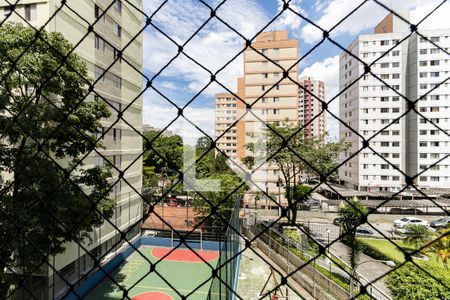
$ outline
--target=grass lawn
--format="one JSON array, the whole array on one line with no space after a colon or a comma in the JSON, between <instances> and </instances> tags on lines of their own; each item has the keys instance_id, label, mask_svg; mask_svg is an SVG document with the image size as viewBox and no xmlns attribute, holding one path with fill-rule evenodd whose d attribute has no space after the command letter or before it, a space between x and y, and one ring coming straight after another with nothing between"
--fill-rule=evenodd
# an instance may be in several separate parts
<instances>
[{"instance_id":1,"label":"grass lawn","mask_svg":"<svg viewBox=\"0 0 450 300\"><path fill-rule=\"evenodd\" d=\"M405 261L403 253L394 244L387 240L379 239L361 238L362 241L384 253L386 255L394 260L398 261L402 263ZM424 253L430 258L427 262L435 265L443 268L443 264L441 261L437 261L435 253L431 252ZM414 248L410 247L400 240L394 240L395 243L400 247L406 250L414 250ZM421 262L424 260L414 260L417 262Z\"/></svg>"}]
</instances>

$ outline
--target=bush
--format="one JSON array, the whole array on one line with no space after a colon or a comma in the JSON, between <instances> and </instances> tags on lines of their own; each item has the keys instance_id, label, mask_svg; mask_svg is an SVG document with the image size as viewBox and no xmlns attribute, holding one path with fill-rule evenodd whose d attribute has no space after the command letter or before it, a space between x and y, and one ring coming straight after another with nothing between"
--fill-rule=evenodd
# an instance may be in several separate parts
<instances>
[{"instance_id":1,"label":"bush","mask_svg":"<svg viewBox=\"0 0 450 300\"><path fill-rule=\"evenodd\" d=\"M436 299L450 299L450 279L449 272L434 265L429 263L421 263L420 266L440 281L436 280L411 262L407 262L406 264L398 268L388 275L387 281L387 285L394 299L403 300Z\"/></svg>"},{"instance_id":2,"label":"bush","mask_svg":"<svg viewBox=\"0 0 450 300\"><path fill-rule=\"evenodd\" d=\"M392 260L397 264L398 264L402 263L388 256L376 248L364 242L365 241L358 240L358 243L362 252L363 253L373 258L378 260L382 260L386 261L388 260Z\"/></svg>"}]
</instances>

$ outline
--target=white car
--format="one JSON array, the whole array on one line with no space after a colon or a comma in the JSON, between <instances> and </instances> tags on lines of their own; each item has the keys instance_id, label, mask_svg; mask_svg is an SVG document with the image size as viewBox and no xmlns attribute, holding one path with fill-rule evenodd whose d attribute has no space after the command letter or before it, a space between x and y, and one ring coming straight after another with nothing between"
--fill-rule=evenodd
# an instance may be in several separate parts
<instances>
[{"instance_id":1,"label":"white car","mask_svg":"<svg viewBox=\"0 0 450 300\"><path fill-rule=\"evenodd\" d=\"M428 227L429 225L427 221L418 218L412 217L405 217L394 221L394 227L397 228L401 229L402 228L409 225L419 225Z\"/></svg>"}]
</instances>

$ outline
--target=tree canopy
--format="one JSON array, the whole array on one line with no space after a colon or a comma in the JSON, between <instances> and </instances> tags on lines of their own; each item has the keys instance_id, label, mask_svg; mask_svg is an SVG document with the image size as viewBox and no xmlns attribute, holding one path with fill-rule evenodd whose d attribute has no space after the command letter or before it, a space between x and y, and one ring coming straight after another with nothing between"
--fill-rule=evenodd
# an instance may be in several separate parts
<instances>
[{"instance_id":1,"label":"tree canopy","mask_svg":"<svg viewBox=\"0 0 450 300\"><path fill-rule=\"evenodd\" d=\"M258 156L263 155L262 159L269 159L268 163L277 166L281 173L283 182L285 189L285 194L288 204L288 209L290 212L289 221L295 224L297 215L297 203L294 199L292 193L292 186L296 185L300 177L303 179L322 177L327 180L333 177L335 173L334 169L338 164L338 157L339 153L347 149L348 145L342 141L334 142L327 141L327 134L305 138L301 125L286 122L279 125L274 124L270 124L270 129L266 128L264 138L253 137L255 141L246 145L246 148L253 154L243 159L243 163L249 168L253 167L255 160ZM264 143L266 146L266 153L258 154L255 148L260 148Z\"/></svg>"},{"instance_id":2,"label":"tree canopy","mask_svg":"<svg viewBox=\"0 0 450 300\"><path fill-rule=\"evenodd\" d=\"M86 64L74 53L69 54L73 47L61 34L42 31L39 39L35 39L35 29L14 23L4 23L0 28L0 76L2 80L0 87L0 137L0 171L10 175L0 185L0 283L0 291L7 292L11 277L7 270L19 266L25 271L41 264L43 257L64 252L66 243L72 241L80 243L89 238L93 228L112 216L116 201L108 198L110 170L100 167L88 167L79 160L94 148L103 146L96 142L96 135L101 129L100 119L108 117L110 113L105 103L95 97L84 98L89 92L87 88L91 81Z\"/></svg>"}]
</instances>

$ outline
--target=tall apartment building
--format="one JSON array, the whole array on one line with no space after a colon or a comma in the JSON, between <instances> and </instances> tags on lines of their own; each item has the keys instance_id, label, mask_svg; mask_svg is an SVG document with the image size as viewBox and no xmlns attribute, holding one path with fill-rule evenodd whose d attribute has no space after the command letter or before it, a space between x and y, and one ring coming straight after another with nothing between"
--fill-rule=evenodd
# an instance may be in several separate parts
<instances>
[{"instance_id":1,"label":"tall apartment building","mask_svg":"<svg viewBox=\"0 0 450 300\"><path fill-rule=\"evenodd\" d=\"M320 81L308 76L299 77L299 105L298 104L299 120L301 125L305 126L304 133L306 137L317 136L326 133L326 112L322 112L322 103L325 99L325 87L324 82Z\"/></svg>"},{"instance_id":2,"label":"tall apartment building","mask_svg":"<svg viewBox=\"0 0 450 300\"><path fill-rule=\"evenodd\" d=\"M298 86L295 82L298 78L298 41L288 37L288 31L274 31L272 32L264 32L258 35L252 45L258 52L248 47L244 53L244 77L238 80L238 89L237 94L244 102L228 94L216 94L216 137L220 136L229 126L245 112L247 104L253 104L252 111L257 117L248 114L218 140L218 147L238 159L253 155L246 149L246 145L253 142L259 134L265 131L265 123L281 123L285 121L298 124L299 120L298 101ZM266 190L270 193L278 194L278 171L276 167L266 164L251 178L262 190ZM289 76L292 80L283 77L283 70L289 70ZM264 54L268 59L259 53Z\"/></svg>"},{"instance_id":3,"label":"tall apartment building","mask_svg":"<svg viewBox=\"0 0 450 300\"><path fill-rule=\"evenodd\" d=\"M340 91L346 90L340 95L340 117L354 132L340 123L340 137L351 143L351 149L340 156L341 161L346 160L362 147L362 139L358 134L367 139L376 134L369 142L374 151L366 148L345 163L339 170L340 180L345 186L357 190L384 190L397 191L405 185L405 178L400 172L386 162L388 161L411 177L448 154L449 138L448 134L450 127L448 115L450 102L449 97L450 92L448 82L432 91L437 84L447 78L450 70L449 57L430 43L418 38L416 33L400 44L400 40L409 34L409 26L391 13L375 29L374 34L360 36L346 49L369 65L375 61L370 70L386 83L366 73L364 64L344 52L340 57ZM449 160L445 159L416 178L417 185L423 187L446 187L449 183ZM450 30L419 31L447 50L450 45ZM409 108L401 94L412 100L422 97L416 106L422 115L443 129L444 133L413 111L397 120ZM353 84L361 76L363 77Z\"/></svg>"},{"instance_id":4,"label":"tall apartment building","mask_svg":"<svg viewBox=\"0 0 450 300\"><path fill-rule=\"evenodd\" d=\"M142 0L115 1L111 7L107 8L112 1L77 0L67 2L46 25L45 30L59 32L75 46L88 31L88 26L100 17L92 32L77 46L75 53L85 60L92 78L100 79L95 86L96 92L109 102L113 116L102 121L105 134L103 142L106 148L98 150L119 169L124 170L142 153L142 140L131 127L121 120L115 124L111 130L105 131L116 121L119 111L131 126L140 132L142 124L142 98L138 96L142 89L142 76L135 70L142 70L142 35L138 34L142 26L142 15L136 8L142 9ZM74 243L67 244L66 253L49 258L44 274L34 278L32 289L35 297L53 299L58 297L68 288L61 277L70 282L75 282L94 267L94 260L86 253L85 248L96 258L111 257L124 242L111 224L105 222L102 226L94 230L91 244L86 243L83 248ZM138 234L143 211L141 197L122 179L115 186L112 195L117 201L116 211L110 221L122 231L130 230L126 238L131 238ZM7 17L9 21L25 23L25 20L35 27L43 26L61 5L61 1L51 0L21 0L12 13L8 2L0 0L0 21ZM126 170L124 177L133 188L140 191L142 183L142 163L140 158ZM85 160L86 165L104 164L100 156L92 154ZM122 58L113 64L118 52L126 46ZM111 183L116 182L118 173L114 172ZM135 100L127 110L123 109ZM105 70L112 64L111 68L104 74Z\"/></svg>"}]
</instances>

